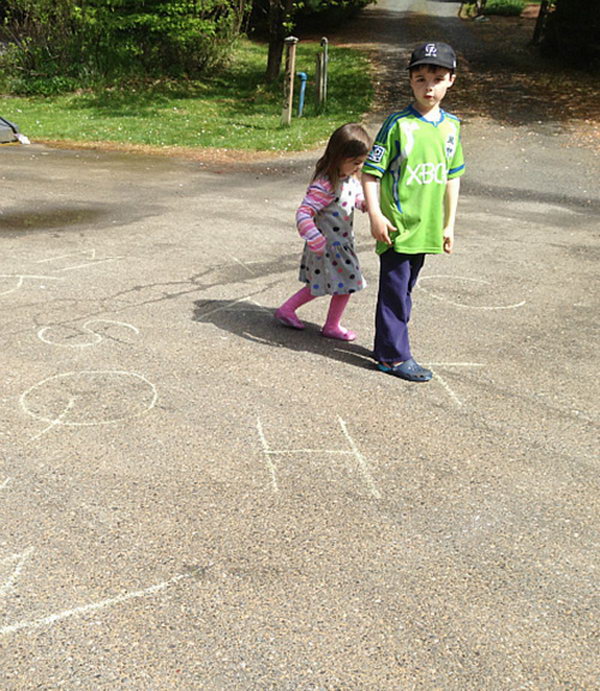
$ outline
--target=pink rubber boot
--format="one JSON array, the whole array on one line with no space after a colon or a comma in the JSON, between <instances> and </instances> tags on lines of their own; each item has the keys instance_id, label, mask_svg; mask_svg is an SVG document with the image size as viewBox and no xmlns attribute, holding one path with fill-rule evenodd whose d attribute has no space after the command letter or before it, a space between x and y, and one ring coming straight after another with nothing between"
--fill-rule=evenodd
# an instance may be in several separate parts
<instances>
[{"instance_id":1,"label":"pink rubber boot","mask_svg":"<svg viewBox=\"0 0 600 691\"><path fill-rule=\"evenodd\" d=\"M332 296L326 322L321 332L323 336L339 340L348 341L352 341L356 339L357 335L356 333L340 325L341 318L351 295L347 294L345 295L336 295Z\"/></svg>"},{"instance_id":2,"label":"pink rubber boot","mask_svg":"<svg viewBox=\"0 0 600 691\"><path fill-rule=\"evenodd\" d=\"M300 330L305 328L304 323L296 316L295 312L298 308L317 297L312 295L308 286L304 286L303 288L293 295L277 309L274 316L281 323L286 326Z\"/></svg>"}]
</instances>

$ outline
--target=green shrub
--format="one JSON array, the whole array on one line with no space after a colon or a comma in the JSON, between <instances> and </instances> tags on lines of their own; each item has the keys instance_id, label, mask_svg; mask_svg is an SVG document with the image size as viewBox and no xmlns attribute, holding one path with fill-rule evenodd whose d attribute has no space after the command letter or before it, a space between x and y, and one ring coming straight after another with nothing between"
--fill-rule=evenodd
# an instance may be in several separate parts
<instances>
[{"instance_id":1,"label":"green shrub","mask_svg":"<svg viewBox=\"0 0 600 691\"><path fill-rule=\"evenodd\" d=\"M519 16L525 7L525 0L488 0L483 11L485 15Z\"/></svg>"},{"instance_id":2,"label":"green shrub","mask_svg":"<svg viewBox=\"0 0 600 691\"><path fill-rule=\"evenodd\" d=\"M243 0L3 0L4 19L1 35L10 48L0 55L0 71L21 75L20 83L26 84L27 79L48 78L59 76L76 79L91 75L101 78L142 73L147 76L197 76L223 63L240 32L245 13ZM52 88L59 88L58 81Z\"/></svg>"}]
</instances>

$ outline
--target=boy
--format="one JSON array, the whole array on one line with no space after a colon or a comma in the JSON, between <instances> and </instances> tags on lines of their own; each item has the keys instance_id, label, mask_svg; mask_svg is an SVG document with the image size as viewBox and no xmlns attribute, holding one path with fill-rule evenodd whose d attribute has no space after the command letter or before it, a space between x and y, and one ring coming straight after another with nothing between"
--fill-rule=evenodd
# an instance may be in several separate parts
<instances>
[{"instance_id":1,"label":"boy","mask_svg":"<svg viewBox=\"0 0 600 691\"><path fill-rule=\"evenodd\" d=\"M451 253L454 241L454 228L460 181L464 168L459 119L440 109L440 103L455 80L456 56L449 44L431 42L418 47L412 54L408 67L410 84L414 97L413 103L403 110L389 116L376 136L374 145L363 167L363 184L368 210L372 235L377 242L376 250L380 257L380 277L376 318L374 357L380 370L409 381L422 382L432 379L432 372L417 364L411 354L408 331L411 308L411 293L424 262L425 254Z\"/></svg>"}]
</instances>

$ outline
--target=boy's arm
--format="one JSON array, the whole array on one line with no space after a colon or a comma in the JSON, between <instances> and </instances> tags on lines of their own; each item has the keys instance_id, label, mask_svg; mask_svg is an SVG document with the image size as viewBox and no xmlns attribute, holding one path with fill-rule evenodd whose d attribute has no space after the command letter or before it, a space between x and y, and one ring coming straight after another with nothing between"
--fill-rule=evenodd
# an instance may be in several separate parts
<instances>
[{"instance_id":1,"label":"boy's arm","mask_svg":"<svg viewBox=\"0 0 600 691\"><path fill-rule=\"evenodd\" d=\"M369 217L371 233L375 240L391 245L389 232L395 230L395 226L385 217L381 211L379 200L379 182L378 178L367 173L362 173L362 179L363 189Z\"/></svg>"},{"instance_id":2,"label":"boy's arm","mask_svg":"<svg viewBox=\"0 0 600 691\"><path fill-rule=\"evenodd\" d=\"M445 221L443 233L443 251L449 254L452 252L454 243L454 228L459 194L460 186L460 176L447 181L444 200Z\"/></svg>"}]
</instances>

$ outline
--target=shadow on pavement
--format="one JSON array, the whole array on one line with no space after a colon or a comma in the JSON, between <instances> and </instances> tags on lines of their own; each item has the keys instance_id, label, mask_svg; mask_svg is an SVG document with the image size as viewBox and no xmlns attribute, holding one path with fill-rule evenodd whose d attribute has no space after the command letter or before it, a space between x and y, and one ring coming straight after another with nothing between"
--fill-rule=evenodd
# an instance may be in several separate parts
<instances>
[{"instance_id":1,"label":"shadow on pavement","mask_svg":"<svg viewBox=\"0 0 600 691\"><path fill-rule=\"evenodd\" d=\"M302 331L291 329L279 324L273 317L274 307L272 310L260 306L228 300L202 300L194 302L193 322L212 324L218 328L255 343L274 348L283 348L294 351L312 353L348 364L367 369L373 369L372 351L355 343L349 343L323 338L320 333L320 325L305 321L306 329ZM322 305L326 311L326 304Z\"/></svg>"}]
</instances>

